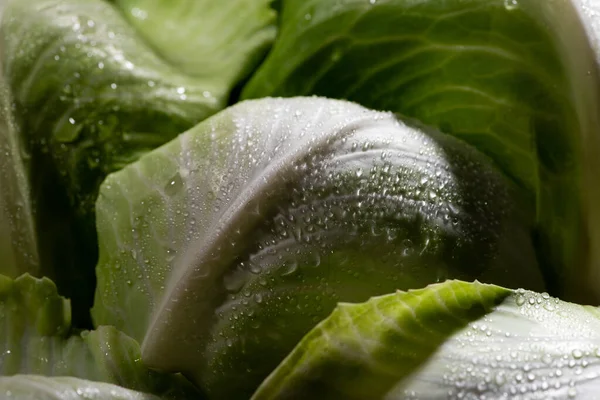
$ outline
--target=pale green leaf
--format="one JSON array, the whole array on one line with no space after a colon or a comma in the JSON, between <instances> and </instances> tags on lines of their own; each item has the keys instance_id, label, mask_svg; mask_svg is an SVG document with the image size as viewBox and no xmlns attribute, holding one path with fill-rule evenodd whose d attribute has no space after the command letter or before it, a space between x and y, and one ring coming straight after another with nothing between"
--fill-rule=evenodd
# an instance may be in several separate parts
<instances>
[{"instance_id":1,"label":"pale green leaf","mask_svg":"<svg viewBox=\"0 0 600 400\"><path fill-rule=\"evenodd\" d=\"M0 261L0 274L16 277L24 273L40 275L42 267L40 263L31 189L29 178L29 156L27 148L20 135L20 131L14 120L10 108L11 100L9 92L0 78Z\"/></svg>"},{"instance_id":2,"label":"pale green leaf","mask_svg":"<svg viewBox=\"0 0 600 400\"><path fill-rule=\"evenodd\" d=\"M600 313L597 309L560 301L547 295L523 290L510 291L500 287L456 281L448 281L422 289L378 297L361 304L340 304L329 318L317 325L269 377L254 395L252 400L283 399L344 399L348 400L407 399L596 399L600 397Z\"/></svg>"},{"instance_id":3,"label":"pale green leaf","mask_svg":"<svg viewBox=\"0 0 600 400\"><path fill-rule=\"evenodd\" d=\"M173 65L190 75L213 81L221 82L230 89L240 78L244 78L264 55L276 36L276 12L269 7L273 0L228 0L224 1L204 0L114 0L130 23L135 26L156 51Z\"/></svg>"},{"instance_id":4,"label":"pale green leaf","mask_svg":"<svg viewBox=\"0 0 600 400\"><path fill-rule=\"evenodd\" d=\"M120 385L126 388L157 394L170 398L188 399L198 395L188 382L180 376L165 375L150 370L142 364L139 343L112 327L103 326L93 331L85 331L71 335L71 313L69 301L58 295L54 284L46 278L37 279L26 274L14 280L0 275L0 336L2 340L0 347L0 375L29 374L51 376L68 376ZM3 386L0 382L0 393Z\"/></svg>"},{"instance_id":5,"label":"pale green leaf","mask_svg":"<svg viewBox=\"0 0 600 400\"><path fill-rule=\"evenodd\" d=\"M96 324L113 324L142 343L143 358L153 367L184 372L216 398L246 397L312 327L335 307L337 301L363 301L374 295L423 286L451 277L495 282L510 286L543 287L528 234L532 218L509 183L491 166L488 159L460 141L431 130L405 124L391 114L372 111L352 103L320 98L266 99L241 103L211 118L120 171L108 176L101 188L97 206L100 258L97 270L98 286L93 313Z\"/></svg>"},{"instance_id":6,"label":"pale green leaf","mask_svg":"<svg viewBox=\"0 0 600 400\"><path fill-rule=\"evenodd\" d=\"M89 381L71 377L47 377L36 375L18 375L10 377L0 377L0 395L3 399L10 400L119 400L161 400L160 397L123 388L115 385Z\"/></svg>"}]
</instances>

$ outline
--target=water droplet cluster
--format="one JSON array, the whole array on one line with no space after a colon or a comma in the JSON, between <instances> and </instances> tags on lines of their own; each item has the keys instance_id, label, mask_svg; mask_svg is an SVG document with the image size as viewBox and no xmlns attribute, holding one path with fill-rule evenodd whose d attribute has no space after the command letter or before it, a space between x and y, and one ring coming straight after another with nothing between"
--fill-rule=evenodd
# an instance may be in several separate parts
<instances>
[{"instance_id":1,"label":"water droplet cluster","mask_svg":"<svg viewBox=\"0 0 600 400\"><path fill-rule=\"evenodd\" d=\"M536 293L520 289L494 311L480 320L471 323L443 346L432 362L446 365L439 377L447 389L446 399L512 399L585 398L591 393L596 393L593 382L600 376L600 324L594 311L590 308L563 302L544 293ZM419 395L418 384L413 392ZM431 371L425 367L425 374Z\"/></svg>"}]
</instances>

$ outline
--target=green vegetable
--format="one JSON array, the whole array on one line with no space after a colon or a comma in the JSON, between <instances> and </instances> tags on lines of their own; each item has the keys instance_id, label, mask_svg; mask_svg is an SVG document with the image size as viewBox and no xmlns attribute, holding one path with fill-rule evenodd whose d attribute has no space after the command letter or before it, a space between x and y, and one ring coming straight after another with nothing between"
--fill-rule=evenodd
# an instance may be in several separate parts
<instances>
[{"instance_id":1,"label":"green vegetable","mask_svg":"<svg viewBox=\"0 0 600 400\"><path fill-rule=\"evenodd\" d=\"M43 272L38 274L52 277L68 297L74 297L76 319L82 324L91 306L94 283L93 269L97 256L93 209L99 185L107 174L123 167L148 151L172 139L179 133L226 106L230 92L265 49L274 36L273 13L264 2L236 1L241 6L251 4L258 18L253 25L239 24L252 32L240 31L231 20L221 29L210 29L207 36L178 11L163 21L170 34L161 31L155 42L147 40L152 33L143 23L131 18L131 12L121 14L118 8L103 0L11 0L6 2L1 29L3 39L2 70L10 90L13 118L18 124L24 151L30 154L32 197L37 206L33 221L38 231L45 233L38 250ZM200 34L212 40L201 49L194 45L197 64L191 65L179 63L176 58L188 57L190 49L167 47L162 41L180 40L182 35ZM194 14L227 16L206 1L194 5ZM172 2L137 1L135 11L154 15L153 10L145 11L144 7L164 7ZM213 48L236 55L227 58L212 57ZM189 74L190 68L202 68L201 73ZM245 35L236 40L233 33Z\"/></svg>"},{"instance_id":2,"label":"green vegetable","mask_svg":"<svg viewBox=\"0 0 600 400\"><path fill-rule=\"evenodd\" d=\"M92 381L106 382L139 391L160 394L163 398L188 399L198 395L188 382L180 376L163 375L150 370L141 363L139 345L132 339L113 327L101 326L95 331L71 332L71 310L69 301L58 295L54 284L46 278L37 279L26 274L14 280L0 275L0 335L3 339L3 343L0 347L0 375L7 376L18 374L28 374L50 376L70 376ZM0 394L4 386L0 382Z\"/></svg>"},{"instance_id":3,"label":"green vegetable","mask_svg":"<svg viewBox=\"0 0 600 400\"><path fill-rule=\"evenodd\" d=\"M95 324L112 324L142 343L143 357L152 367L186 372L217 398L228 398L241 388L251 391L319 319L327 315L338 301L364 301L371 296L424 285L451 277L467 279L480 278L516 287L543 288L528 234L530 217L523 213L513 187L491 166L489 160L461 142L433 131L426 131L403 124L391 114L375 112L347 102L316 98L268 99L241 103L211 118L104 180L96 206L99 237L98 289L93 313ZM235 383L227 383L232 375L239 376ZM263 331L283 334L261 335Z\"/></svg>"},{"instance_id":4,"label":"green vegetable","mask_svg":"<svg viewBox=\"0 0 600 400\"><path fill-rule=\"evenodd\" d=\"M454 281L448 281L422 289L376 297L363 304L340 304L330 316L313 329L260 387L252 399L365 399L526 398L530 399L567 398L594 398L600 389L598 374L600 351L600 313L598 309L563 302L544 293L540 294L522 290L510 291L496 286Z\"/></svg>"},{"instance_id":5,"label":"green vegetable","mask_svg":"<svg viewBox=\"0 0 600 400\"><path fill-rule=\"evenodd\" d=\"M269 7L270 0L230 0L225 3L216 2L212 0L114 0L126 18L140 33L156 52L171 64L185 73L218 87L217 97L227 96L233 85L249 74L270 46L276 35L275 19L277 14Z\"/></svg>"},{"instance_id":6,"label":"green vegetable","mask_svg":"<svg viewBox=\"0 0 600 400\"><path fill-rule=\"evenodd\" d=\"M32 375L17 375L10 377L0 377L0 393L7 398L16 398L20 400L60 400L69 399L80 400L159 400L160 397L130 390L114 385L103 383L87 381L76 378L68 377L48 377Z\"/></svg>"},{"instance_id":7,"label":"green vegetable","mask_svg":"<svg viewBox=\"0 0 600 400\"><path fill-rule=\"evenodd\" d=\"M363 400L424 399L594 399L600 389L600 247L600 0L0 0L0 397L10 399L278 400L283 399Z\"/></svg>"},{"instance_id":8,"label":"green vegetable","mask_svg":"<svg viewBox=\"0 0 600 400\"><path fill-rule=\"evenodd\" d=\"M579 301L600 301L598 286L589 284L598 280L599 258L595 250L589 250L600 248L600 216L595 205L600 202L600 191L595 188L600 169L596 156L598 149L598 79L593 48L588 45L586 35L570 1L508 0L447 0L443 1L375 0L286 0L282 12L280 34L268 58L244 89L243 97L317 95L348 99L375 109L390 110L418 120L464 140L491 157L506 174L522 187L536 207L538 224L535 236L547 280L552 289L568 298Z\"/></svg>"},{"instance_id":9,"label":"green vegetable","mask_svg":"<svg viewBox=\"0 0 600 400\"><path fill-rule=\"evenodd\" d=\"M23 146L19 128L16 124L10 110L10 98L5 87L0 79L0 155L0 217L0 272L15 277L23 273L41 274L36 229L34 218L34 206L32 202L28 168L26 159L30 156L26 153L22 152Z\"/></svg>"}]
</instances>

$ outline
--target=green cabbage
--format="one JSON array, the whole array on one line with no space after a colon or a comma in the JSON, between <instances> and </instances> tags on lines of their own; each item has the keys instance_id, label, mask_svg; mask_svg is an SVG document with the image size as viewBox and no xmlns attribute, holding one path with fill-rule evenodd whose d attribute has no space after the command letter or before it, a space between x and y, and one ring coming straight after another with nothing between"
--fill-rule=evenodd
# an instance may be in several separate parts
<instances>
[{"instance_id":1,"label":"green cabbage","mask_svg":"<svg viewBox=\"0 0 600 400\"><path fill-rule=\"evenodd\" d=\"M446 399L600 399L600 253L600 0L0 0L0 397L8 399L208 399L438 400Z\"/></svg>"}]
</instances>

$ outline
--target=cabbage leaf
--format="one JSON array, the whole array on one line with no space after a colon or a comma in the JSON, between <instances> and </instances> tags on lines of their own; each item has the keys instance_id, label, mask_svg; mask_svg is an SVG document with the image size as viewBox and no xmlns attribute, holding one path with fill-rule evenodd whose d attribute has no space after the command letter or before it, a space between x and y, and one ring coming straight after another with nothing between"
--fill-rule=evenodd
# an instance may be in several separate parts
<instances>
[{"instance_id":1,"label":"cabbage leaf","mask_svg":"<svg viewBox=\"0 0 600 400\"><path fill-rule=\"evenodd\" d=\"M100 251L97 293L92 315L96 324L111 324L142 343L142 357L151 367L183 372L215 398L230 398L231 393L251 393L260 380L274 368L310 328L329 313L338 301L363 301L372 296L400 289L417 288L449 278L480 279L512 287L544 288L528 233L533 220L514 186L491 165L490 160L459 140L432 130L403 123L392 114L373 111L349 102L318 98L250 100L229 108L119 171L108 176L101 187L96 209Z\"/></svg>"}]
</instances>

